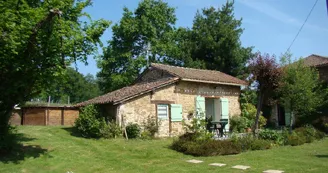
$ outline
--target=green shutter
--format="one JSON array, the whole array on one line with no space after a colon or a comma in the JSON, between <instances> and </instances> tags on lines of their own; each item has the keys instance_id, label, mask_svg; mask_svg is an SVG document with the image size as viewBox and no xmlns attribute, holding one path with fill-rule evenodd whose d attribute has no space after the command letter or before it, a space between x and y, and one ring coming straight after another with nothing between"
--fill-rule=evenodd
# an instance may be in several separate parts
<instances>
[{"instance_id":1,"label":"green shutter","mask_svg":"<svg viewBox=\"0 0 328 173\"><path fill-rule=\"evenodd\" d=\"M196 99L196 115L199 117L204 117L205 119L205 98L200 96L197 96Z\"/></svg>"},{"instance_id":2,"label":"green shutter","mask_svg":"<svg viewBox=\"0 0 328 173\"><path fill-rule=\"evenodd\" d=\"M178 104L171 104L171 121L182 121L182 105Z\"/></svg>"},{"instance_id":3,"label":"green shutter","mask_svg":"<svg viewBox=\"0 0 328 173\"><path fill-rule=\"evenodd\" d=\"M290 122L291 114L289 109L287 108L285 108L285 124L286 126L290 126Z\"/></svg>"},{"instance_id":4,"label":"green shutter","mask_svg":"<svg viewBox=\"0 0 328 173\"><path fill-rule=\"evenodd\" d=\"M230 126L229 119L229 100L226 98L220 98L221 106L221 119L226 119L228 120L228 124L225 127L225 128L228 132L229 128L229 124Z\"/></svg>"}]
</instances>

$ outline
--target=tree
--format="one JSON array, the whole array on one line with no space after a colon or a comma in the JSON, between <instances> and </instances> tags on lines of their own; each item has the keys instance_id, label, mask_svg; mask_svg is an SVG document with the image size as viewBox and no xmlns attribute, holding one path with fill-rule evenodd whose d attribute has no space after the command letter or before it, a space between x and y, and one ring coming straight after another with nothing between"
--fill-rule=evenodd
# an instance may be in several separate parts
<instances>
[{"instance_id":1,"label":"tree","mask_svg":"<svg viewBox=\"0 0 328 173\"><path fill-rule=\"evenodd\" d=\"M269 92L275 90L279 86L281 74L281 67L280 69L278 63L275 62L275 57L268 54L263 54L257 53L255 57L250 61L249 65L249 69L251 73L251 81L255 81L255 86L257 90L257 110L255 122L253 130L255 135L255 132L256 134L258 128L259 118L263 103L264 98L268 95Z\"/></svg>"},{"instance_id":2,"label":"tree","mask_svg":"<svg viewBox=\"0 0 328 173\"><path fill-rule=\"evenodd\" d=\"M278 90L280 96L279 101L284 107L286 109L290 111L290 131L292 131L293 124L296 116L302 117L311 115L314 111L324 103L324 96L326 95L326 91L321 88L321 83L319 79L319 75L316 69L304 65L302 60L292 63L291 63L289 54L283 57L283 59L287 60L288 64L283 67L283 74L281 80L281 85Z\"/></svg>"},{"instance_id":3,"label":"tree","mask_svg":"<svg viewBox=\"0 0 328 173\"><path fill-rule=\"evenodd\" d=\"M213 70L218 70L225 73L236 76L245 74L247 61L252 57L252 47L242 47L240 40L240 37L243 31L241 27L242 19L237 20L234 16L234 2L228 1L220 8L216 9L213 7L203 9L201 13L199 11L195 16L192 29L188 29L180 28L177 32L177 41L179 50L176 58L181 60L184 66L202 68Z\"/></svg>"},{"instance_id":4,"label":"tree","mask_svg":"<svg viewBox=\"0 0 328 173\"><path fill-rule=\"evenodd\" d=\"M22 103L32 98L40 93L43 87L51 85L51 83L56 77L61 76L65 67L73 61L81 60L85 61L88 55L94 54L97 50L97 45L101 44L99 38L110 24L110 22L102 19L97 21L81 22L80 17L85 16L91 18L83 10L92 4L90 0L81 0L77 1L71 0L53 0L49 1L37 0L30 1L24 0L13 0L9 1L1 1L0 6L0 70L0 137L7 135L9 127L8 122L10 117L10 113L15 104Z\"/></svg>"},{"instance_id":5,"label":"tree","mask_svg":"<svg viewBox=\"0 0 328 173\"><path fill-rule=\"evenodd\" d=\"M51 96L51 101L58 103L78 103L92 98L100 95L100 90L97 82L93 75L89 74L85 76L76 71L72 68L67 68L63 76L57 80L53 81L51 85L46 87L42 89L42 91L40 95L35 98L40 99L43 101L47 101L48 97Z\"/></svg>"},{"instance_id":6,"label":"tree","mask_svg":"<svg viewBox=\"0 0 328 173\"><path fill-rule=\"evenodd\" d=\"M119 23L113 26L113 38L109 41L109 45L105 50L98 63L98 67L102 70L97 75L100 85L102 91L107 92L126 86L132 83L135 79L145 67L147 64L147 59L151 62L162 62L169 58L166 53L170 47L168 43L172 41L173 31L173 25L175 24L176 18L174 13L175 9L168 6L168 4L160 0L145 0L140 2L137 9L133 12L126 8L124 8L123 16ZM151 53L149 57L146 57L146 49L149 49L148 45L151 45Z\"/></svg>"}]
</instances>

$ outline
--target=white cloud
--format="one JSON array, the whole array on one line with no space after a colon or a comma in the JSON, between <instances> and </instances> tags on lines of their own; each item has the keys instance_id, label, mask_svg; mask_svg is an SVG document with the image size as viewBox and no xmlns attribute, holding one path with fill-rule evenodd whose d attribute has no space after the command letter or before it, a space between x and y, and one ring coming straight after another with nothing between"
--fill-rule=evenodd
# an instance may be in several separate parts
<instances>
[{"instance_id":1,"label":"white cloud","mask_svg":"<svg viewBox=\"0 0 328 173\"><path fill-rule=\"evenodd\" d=\"M301 27L305 19L300 20L291 16L286 13L271 6L263 1L245 0L239 0L241 1L237 1L246 6L255 10L272 18L286 24L292 25L297 27ZM308 22L307 22L304 27L307 28L318 31L323 31L328 32L328 29L315 25L311 24Z\"/></svg>"}]
</instances>

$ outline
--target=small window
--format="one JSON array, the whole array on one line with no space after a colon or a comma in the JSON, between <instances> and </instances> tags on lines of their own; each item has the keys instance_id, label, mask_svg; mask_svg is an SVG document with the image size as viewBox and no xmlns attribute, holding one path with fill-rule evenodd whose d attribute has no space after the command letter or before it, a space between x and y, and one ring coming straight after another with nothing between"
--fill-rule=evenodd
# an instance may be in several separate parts
<instances>
[{"instance_id":1,"label":"small window","mask_svg":"<svg viewBox=\"0 0 328 173\"><path fill-rule=\"evenodd\" d=\"M158 105L157 106L157 110L158 118L163 119L167 119L168 117L168 105L164 104L160 104Z\"/></svg>"}]
</instances>

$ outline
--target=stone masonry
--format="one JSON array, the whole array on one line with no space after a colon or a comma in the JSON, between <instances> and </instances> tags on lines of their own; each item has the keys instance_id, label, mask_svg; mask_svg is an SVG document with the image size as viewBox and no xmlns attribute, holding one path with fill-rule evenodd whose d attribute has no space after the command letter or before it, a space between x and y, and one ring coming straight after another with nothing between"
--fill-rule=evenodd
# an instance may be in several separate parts
<instances>
[{"instance_id":1,"label":"stone masonry","mask_svg":"<svg viewBox=\"0 0 328 173\"><path fill-rule=\"evenodd\" d=\"M188 114L195 111L195 100L196 96L200 95L206 97L224 98L228 98L229 102L229 112L230 116L240 115L241 111L239 102L240 88L239 86L235 86L215 84L210 84L194 82L180 81L180 82L164 87L154 91L135 98L128 101L119 105L117 117L116 118L121 121L118 122L122 124L121 120L123 119L125 124L132 123L137 123L141 125L146 121L148 117L157 117L156 112L156 103L160 103L161 101L164 103L181 104L183 113L183 119L187 124L190 120L188 118ZM160 126L158 136L161 137L173 136L181 134L184 132L182 122L171 122L171 133L170 130L170 122L168 118L164 120L159 120Z\"/></svg>"}]
</instances>

